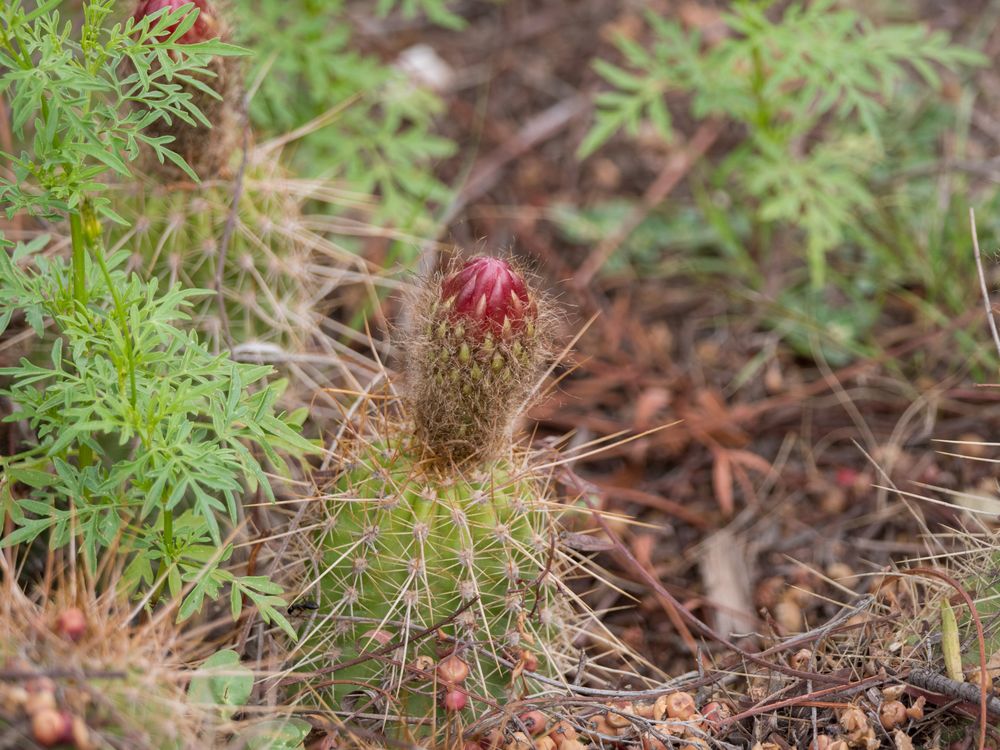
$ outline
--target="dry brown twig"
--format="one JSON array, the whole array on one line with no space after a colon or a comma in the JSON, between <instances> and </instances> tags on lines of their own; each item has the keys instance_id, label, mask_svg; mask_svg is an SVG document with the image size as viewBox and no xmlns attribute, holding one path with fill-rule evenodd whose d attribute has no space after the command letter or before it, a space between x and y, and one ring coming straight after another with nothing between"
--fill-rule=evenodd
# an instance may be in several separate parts
<instances>
[{"instance_id":1,"label":"dry brown twig","mask_svg":"<svg viewBox=\"0 0 1000 750\"><path fill-rule=\"evenodd\" d=\"M979 244L974 209L970 207L969 211L974 253L982 296L990 329L999 356L1000 354L1000 336L990 300L990 296L983 266L981 250Z\"/></svg>"},{"instance_id":2,"label":"dry brown twig","mask_svg":"<svg viewBox=\"0 0 1000 750\"><path fill-rule=\"evenodd\" d=\"M983 750L986 746L986 737L988 717L988 703L987 698L991 685L987 669L987 659L983 626L974 601L967 591L953 578L940 570L923 567L912 569L906 572L915 575L923 575L939 579L955 589L962 598L968 608L975 627L979 651L979 672L980 678L979 697L980 719L979 750Z\"/></svg>"},{"instance_id":3,"label":"dry brown twig","mask_svg":"<svg viewBox=\"0 0 1000 750\"><path fill-rule=\"evenodd\" d=\"M627 216L618 229L596 246L577 271L572 281L573 286L578 289L586 288L603 265L642 222L651 210L667 197L696 163L716 141L724 126L723 121L711 119L703 123L683 148L676 151L667 159L659 174L646 190L640 202Z\"/></svg>"}]
</instances>

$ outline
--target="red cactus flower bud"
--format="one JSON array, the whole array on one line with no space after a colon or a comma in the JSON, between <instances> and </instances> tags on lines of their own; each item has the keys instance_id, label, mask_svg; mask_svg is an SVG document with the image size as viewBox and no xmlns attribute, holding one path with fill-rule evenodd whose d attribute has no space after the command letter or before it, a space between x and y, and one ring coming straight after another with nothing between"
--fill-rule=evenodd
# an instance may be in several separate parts
<instances>
[{"instance_id":1,"label":"red cactus flower bud","mask_svg":"<svg viewBox=\"0 0 1000 750\"><path fill-rule=\"evenodd\" d=\"M219 37L218 22L207 0L140 0L132 18L137 22L167 7L169 12L173 12L187 4L195 5L199 12L195 22L187 32L176 41L182 44L194 44ZM165 35L160 38L165 39L177 28L177 24L169 26Z\"/></svg>"},{"instance_id":2,"label":"red cactus flower bud","mask_svg":"<svg viewBox=\"0 0 1000 750\"><path fill-rule=\"evenodd\" d=\"M87 622L86 617L82 610L76 607L70 607L59 614L56 623L57 632L62 636L74 642L79 641L85 633L87 626Z\"/></svg>"},{"instance_id":3,"label":"red cactus flower bud","mask_svg":"<svg viewBox=\"0 0 1000 750\"><path fill-rule=\"evenodd\" d=\"M467 695L464 691L458 690L450 690L445 693L443 700L444 708L449 711L455 712L463 710L466 706L468 702Z\"/></svg>"},{"instance_id":4,"label":"red cactus flower bud","mask_svg":"<svg viewBox=\"0 0 1000 750\"><path fill-rule=\"evenodd\" d=\"M441 288L442 301L451 306L452 318L473 323L472 328L482 335L489 331L499 336L505 330L517 332L523 329L528 321L536 317L536 310L530 299L527 285L524 279L506 260L484 256L469 261L457 272L443 280Z\"/></svg>"}]
</instances>

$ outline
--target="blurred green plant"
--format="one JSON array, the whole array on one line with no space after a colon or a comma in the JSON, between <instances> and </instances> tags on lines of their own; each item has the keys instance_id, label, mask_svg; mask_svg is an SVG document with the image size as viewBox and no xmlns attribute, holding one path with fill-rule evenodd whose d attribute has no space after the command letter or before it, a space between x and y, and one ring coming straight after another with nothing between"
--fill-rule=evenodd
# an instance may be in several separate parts
<instances>
[{"instance_id":1,"label":"blurred green plant","mask_svg":"<svg viewBox=\"0 0 1000 750\"><path fill-rule=\"evenodd\" d=\"M433 176L433 164L454 153L454 144L433 132L434 118L443 110L439 96L411 84L404 73L374 56L358 51L358 38L362 36L351 19L346 0L235 0L236 34L257 53L248 80L259 83L250 102L250 118L261 133L279 135L332 113L336 127L318 127L296 142L292 164L304 176L320 176L343 181L352 192L378 195L381 203L375 220L401 229L429 231L432 225L428 204L444 205L449 201L452 191ZM430 20L457 29L459 18L449 13L441 0L402 0L401 9L405 14L426 13ZM380 0L376 10L386 14L400 3Z\"/></svg>"},{"instance_id":2,"label":"blurred green plant","mask_svg":"<svg viewBox=\"0 0 1000 750\"><path fill-rule=\"evenodd\" d=\"M0 237L0 333L21 316L39 337L55 328L46 362L23 360L0 371L9 384L0 391L16 408L4 421L24 421L33 431L34 446L0 460L0 517L15 524L0 546L26 545L45 534L50 548L78 548L87 567L98 570L102 551L113 548L130 561L124 578L130 594L145 588L153 601L165 590L182 599L178 618L189 617L228 584L234 617L240 614L244 596L258 607L263 618L293 632L281 612L280 588L263 577L238 577L222 567L234 549L223 541L222 523L237 523L239 499L246 485L274 498L261 461L283 472L287 467L280 451L299 455L314 449L298 432L305 414L279 415L274 406L284 384L263 382L271 368L240 364L207 351L195 335L175 327L200 291L173 287L165 292L122 269L128 253L104 251L100 215L116 219L99 180L108 170L125 177L141 142L180 165L183 161L169 150L170 138L149 139L142 128L161 118L205 120L176 81L196 82L213 55L238 53L239 49L216 42L182 45L174 43L196 20L189 7L105 28L114 0L85 1L81 29L62 23L54 1L29 10L16 0L0 9L0 91L9 99L15 135L25 148L21 155L1 154L10 171L0 176L0 193L8 212L70 221L71 260L47 256L48 235L14 247Z\"/></svg>"},{"instance_id":3,"label":"blurred green plant","mask_svg":"<svg viewBox=\"0 0 1000 750\"><path fill-rule=\"evenodd\" d=\"M779 14L771 3L743 0L721 17L727 32L717 44L705 46L700 34L650 12L646 16L653 38L649 48L623 35L615 41L625 66L598 59L594 68L614 89L598 95L594 124L579 148L581 158L590 155L621 129L635 135L646 123L667 142L675 136L669 94L687 94L695 118L722 117L745 126L747 136L721 163L711 181L732 191L734 202L748 207L754 221L757 244L766 250L776 229L793 226L802 235L811 286L817 290L826 282L828 253L854 237L854 229L878 202L869 177L883 161L894 126L887 116L902 87L916 78L927 88L940 88L939 67L954 71L985 62L982 54L951 44L942 32L930 32L921 24L874 25L852 9L838 7L835 0L791 3Z\"/></svg>"},{"instance_id":4,"label":"blurred green plant","mask_svg":"<svg viewBox=\"0 0 1000 750\"><path fill-rule=\"evenodd\" d=\"M411 19L424 15L432 22L441 26L457 30L465 27L465 20L449 10L447 0L378 0L376 7L377 13L384 17L398 9L404 18Z\"/></svg>"}]
</instances>

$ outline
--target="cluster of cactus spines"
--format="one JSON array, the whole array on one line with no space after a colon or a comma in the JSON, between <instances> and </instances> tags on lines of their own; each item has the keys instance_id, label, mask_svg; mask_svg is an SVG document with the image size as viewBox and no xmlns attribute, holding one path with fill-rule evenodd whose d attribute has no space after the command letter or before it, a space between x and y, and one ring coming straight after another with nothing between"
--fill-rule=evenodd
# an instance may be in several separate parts
<instances>
[{"instance_id":1,"label":"cluster of cactus spines","mask_svg":"<svg viewBox=\"0 0 1000 750\"><path fill-rule=\"evenodd\" d=\"M416 429L425 447L436 457L457 463L469 458L483 459L498 455L510 445L513 423L537 380L541 366L551 354L552 315L545 297L507 260L491 257L476 257L454 271L422 285L414 302L414 322L406 343L408 401Z\"/></svg>"},{"instance_id":2,"label":"cluster of cactus spines","mask_svg":"<svg viewBox=\"0 0 1000 750\"><path fill-rule=\"evenodd\" d=\"M147 182L137 191L134 186L124 186L113 194L114 208L133 228L113 228L112 240L133 251L130 266L146 276L155 276L165 284L180 282L186 286L205 289L221 288L227 322L224 328L215 294L196 300L195 322L212 346L225 347L226 329L232 342L259 341L298 351L317 339L325 282L347 272L328 268L332 263L343 268L353 261L303 216L303 205L313 197L308 185L292 180L277 161L253 147L248 155L239 202L233 215L233 185L224 181L207 181L181 190ZM221 242L232 216L234 220L223 258Z\"/></svg>"},{"instance_id":3,"label":"cluster of cactus spines","mask_svg":"<svg viewBox=\"0 0 1000 750\"><path fill-rule=\"evenodd\" d=\"M210 75L198 82L214 91L215 96L199 86L184 81L180 84L211 125L210 129L198 124L190 124L178 119L156 121L147 127L147 132L154 136L173 136L174 140L168 146L182 157L201 179L209 179L219 174L228 164L239 143L241 127L240 110L243 84L240 58L216 56L208 64ZM230 32L223 17L208 0L140 0L133 14L134 20L140 20L165 8L171 12L193 2L192 12L197 8L198 15L194 23L177 41L182 44L192 44L217 39L229 42ZM160 162L148 152L143 164L145 170L163 180L169 181L189 179L181 169L169 161Z\"/></svg>"},{"instance_id":4,"label":"cluster of cactus spines","mask_svg":"<svg viewBox=\"0 0 1000 750\"><path fill-rule=\"evenodd\" d=\"M438 463L425 461L419 445L400 436L371 442L359 439L340 445L352 467L339 478L316 558L315 578L327 618L315 622L309 638L311 660L299 668L330 667L392 642L401 644L393 653L334 670L334 699L339 703L362 686L376 684L395 698L391 706L377 699L363 713L385 711L424 718L437 706L447 715L471 711L478 714L518 688L516 665L524 663L554 674L566 665L569 638L569 593L560 582L568 563L555 543L557 509L546 498L545 482L506 461L459 475L442 473ZM430 628L433 632L417 641L409 635ZM437 668L414 668L420 658ZM389 427L404 436L402 424Z\"/></svg>"},{"instance_id":5,"label":"cluster of cactus spines","mask_svg":"<svg viewBox=\"0 0 1000 750\"><path fill-rule=\"evenodd\" d=\"M214 707L193 705L187 701L185 687L190 675L183 670L185 654L195 654L204 644L179 633L168 617L141 625L131 624L129 603L99 596L87 588L86 605L76 606L59 592L42 591L37 597L29 597L0 572L0 670L7 674L0 682L0 738L14 739L17 747L55 747L77 750L120 747L178 750L208 747L222 722Z\"/></svg>"}]
</instances>

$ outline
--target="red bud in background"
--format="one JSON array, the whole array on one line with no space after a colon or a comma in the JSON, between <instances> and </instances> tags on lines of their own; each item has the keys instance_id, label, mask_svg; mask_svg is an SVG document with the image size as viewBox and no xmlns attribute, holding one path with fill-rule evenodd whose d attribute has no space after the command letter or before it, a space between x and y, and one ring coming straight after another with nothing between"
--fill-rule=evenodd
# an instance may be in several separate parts
<instances>
[{"instance_id":1,"label":"red bud in background","mask_svg":"<svg viewBox=\"0 0 1000 750\"><path fill-rule=\"evenodd\" d=\"M191 104L200 111L211 127L207 128L201 123L190 123L177 118L155 120L146 127L147 135L158 138L170 136L169 148L181 156L194 173L204 180L226 175L226 170L239 146L242 128L240 111L243 94L243 72L240 58L217 54L206 62L207 73L195 75L193 80L176 79L182 92L190 97ZM232 35L229 25L212 0L138 0L132 19L137 22L159 13L177 14L177 21L158 26L157 40L163 42L176 33L180 25L192 24L174 41L182 45L196 44L216 39L228 42ZM143 168L163 182L189 179L189 174L171 161L162 159L150 149L144 148ZM167 53L173 60L182 52L172 47Z\"/></svg>"},{"instance_id":2,"label":"red bud in background","mask_svg":"<svg viewBox=\"0 0 1000 750\"><path fill-rule=\"evenodd\" d=\"M164 8L168 8L169 12L173 12L185 5L192 5L191 10L198 9L198 15L194 23L177 42L184 44L193 44L217 38L220 34L216 18L207 0L141 0L133 15L133 20L138 21L157 12ZM168 34L172 32L177 28L177 24L168 27Z\"/></svg>"}]
</instances>

